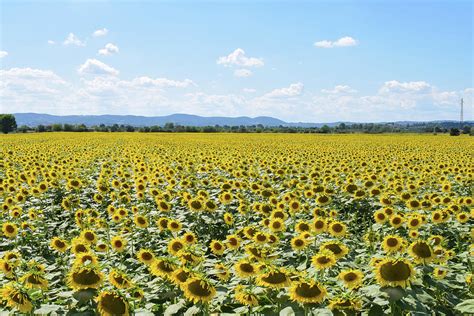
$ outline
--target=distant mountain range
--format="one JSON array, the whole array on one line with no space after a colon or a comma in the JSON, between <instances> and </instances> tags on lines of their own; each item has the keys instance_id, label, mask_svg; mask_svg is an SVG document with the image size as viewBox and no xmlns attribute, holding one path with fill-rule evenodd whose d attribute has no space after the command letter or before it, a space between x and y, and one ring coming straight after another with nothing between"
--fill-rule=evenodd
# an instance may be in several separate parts
<instances>
[{"instance_id":1,"label":"distant mountain range","mask_svg":"<svg viewBox=\"0 0 474 316\"><path fill-rule=\"evenodd\" d=\"M14 113L16 120L18 126L26 125L32 127L40 125L63 124L84 124L87 126L101 125L99 124L110 125L116 124L121 125L130 125L136 127L157 125L162 126L168 123L174 123L175 125L190 126L213 126L217 125L224 126L241 126L262 125L267 127L276 126L299 127L320 127L324 125L332 126L336 126L343 122L319 123L287 122L272 117L262 116L253 118L244 116L240 117L207 117L185 114L174 114L166 116L157 116L149 117L145 116L123 115L75 115L59 116L46 114L30 113ZM414 124L419 122L407 121L401 122L394 122L400 124ZM344 122L346 124L352 124L355 122ZM449 122L447 121L436 121L439 122Z\"/></svg>"}]
</instances>

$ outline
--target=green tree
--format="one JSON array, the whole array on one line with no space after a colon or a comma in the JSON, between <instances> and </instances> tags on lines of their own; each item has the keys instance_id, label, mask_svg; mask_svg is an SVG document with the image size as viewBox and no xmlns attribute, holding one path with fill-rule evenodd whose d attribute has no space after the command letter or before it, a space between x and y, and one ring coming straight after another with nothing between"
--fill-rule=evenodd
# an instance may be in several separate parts
<instances>
[{"instance_id":1,"label":"green tree","mask_svg":"<svg viewBox=\"0 0 474 316\"><path fill-rule=\"evenodd\" d=\"M2 132L2 133L6 134L13 131L17 128L16 120L13 114L0 114L0 128Z\"/></svg>"}]
</instances>

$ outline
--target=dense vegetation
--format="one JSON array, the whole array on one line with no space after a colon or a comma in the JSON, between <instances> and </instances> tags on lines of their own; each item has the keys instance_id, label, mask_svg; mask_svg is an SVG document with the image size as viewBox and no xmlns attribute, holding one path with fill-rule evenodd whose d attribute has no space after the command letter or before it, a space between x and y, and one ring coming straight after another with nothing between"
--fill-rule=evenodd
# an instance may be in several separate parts
<instances>
[{"instance_id":1,"label":"dense vegetation","mask_svg":"<svg viewBox=\"0 0 474 316\"><path fill-rule=\"evenodd\" d=\"M325 135L229 134L56 133L9 134L0 137L0 198L1 212L0 259L1 313L76 314L126 315L132 312L143 315L204 314L226 312L244 314L353 315L361 313L372 315L438 314L449 315L471 312L474 308L472 276L473 270L473 209L474 140L468 136L450 137L446 135Z\"/></svg>"}]
</instances>

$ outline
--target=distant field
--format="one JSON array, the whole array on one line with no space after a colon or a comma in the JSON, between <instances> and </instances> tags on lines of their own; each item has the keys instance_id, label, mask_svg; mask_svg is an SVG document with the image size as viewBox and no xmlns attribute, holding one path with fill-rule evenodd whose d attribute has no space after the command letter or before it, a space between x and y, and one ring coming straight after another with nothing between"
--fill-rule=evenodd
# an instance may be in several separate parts
<instances>
[{"instance_id":1,"label":"distant field","mask_svg":"<svg viewBox=\"0 0 474 316\"><path fill-rule=\"evenodd\" d=\"M0 311L47 313L82 312L86 315L160 314L259 313L291 315L291 309L298 315L328 315L366 313L404 315L408 312L448 314L473 311L473 205L474 138L466 135L455 137L440 135L174 134L113 133L41 133L0 135L0 196L2 233L0 239L0 282L3 300Z\"/></svg>"}]
</instances>

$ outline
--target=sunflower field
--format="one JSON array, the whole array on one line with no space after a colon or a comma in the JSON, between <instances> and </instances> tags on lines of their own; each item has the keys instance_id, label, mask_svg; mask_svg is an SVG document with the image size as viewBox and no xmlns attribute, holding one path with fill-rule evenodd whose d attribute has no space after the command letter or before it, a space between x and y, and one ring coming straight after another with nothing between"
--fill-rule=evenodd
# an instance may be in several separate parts
<instances>
[{"instance_id":1,"label":"sunflower field","mask_svg":"<svg viewBox=\"0 0 474 316\"><path fill-rule=\"evenodd\" d=\"M255 315L460 315L474 313L474 287L472 281L474 266L474 205L473 200L474 138L424 135L198 134L83 133L44 133L0 136L0 314L95 315L212 315L222 314Z\"/></svg>"}]
</instances>

